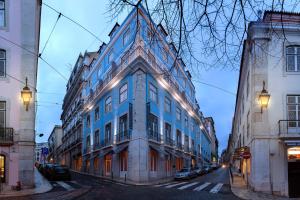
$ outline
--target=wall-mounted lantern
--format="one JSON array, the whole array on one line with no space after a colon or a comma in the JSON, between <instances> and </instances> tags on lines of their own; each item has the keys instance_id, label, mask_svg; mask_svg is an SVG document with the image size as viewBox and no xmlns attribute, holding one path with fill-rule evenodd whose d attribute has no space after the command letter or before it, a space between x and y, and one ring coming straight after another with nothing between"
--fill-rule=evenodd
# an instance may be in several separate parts
<instances>
[{"instance_id":1,"label":"wall-mounted lantern","mask_svg":"<svg viewBox=\"0 0 300 200\"><path fill-rule=\"evenodd\" d=\"M269 95L268 92L265 88L265 81L263 81L263 88L260 94L259 95L259 102L261 106L261 113L263 112L263 108L267 108L268 106L269 101L270 97L270 93Z\"/></svg>"},{"instance_id":2,"label":"wall-mounted lantern","mask_svg":"<svg viewBox=\"0 0 300 200\"><path fill-rule=\"evenodd\" d=\"M22 91L21 92L21 98L22 96L23 103L26 107L26 111L28 111L28 107L30 102L30 100L32 97L32 91L30 91L30 89L27 85L27 76L26 79L26 84Z\"/></svg>"}]
</instances>

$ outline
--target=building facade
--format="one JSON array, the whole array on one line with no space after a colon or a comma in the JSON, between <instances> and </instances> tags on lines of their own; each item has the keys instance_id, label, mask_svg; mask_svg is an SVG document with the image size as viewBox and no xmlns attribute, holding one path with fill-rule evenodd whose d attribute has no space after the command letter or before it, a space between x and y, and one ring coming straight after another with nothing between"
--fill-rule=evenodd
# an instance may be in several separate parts
<instances>
[{"instance_id":1,"label":"building facade","mask_svg":"<svg viewBox=\"0 0 300 200\"><path fill-rule=\"evenodd\" d=\"M232 156L232 164L241 171L248 185L254 190L292 197L300 197L299 189L300 171L299 173L300 161L300 145L299 141L300 137L300 63L298 63L300 59L300 39L299 35L300 19L300 14L279 12L266 11L263 18L249 24L248 31L248 36L244 43L235 111L231 142L235 149L235 151ZM262 95L267 93L270 95L269 104L260 104L262 99ZM243 159L239 155L244 152L250 152L252 156L248 159Z\"/></svg>"},{"instance_id":2,"label":"building facade","mask_svg":"<svg viewBox=\"0 0 300 200\"><path fill-rule=\"evenodd\" d=\"M40 17L41 9L40 1L36 0L30 1L16 1L0 0L0 176L4 190L14 189L18 184L23 188L30 187L34 187L34 171L35 125L35 111L37 67L38 54L39 44ZM21 92L25 86L26 78L28 79L28 86L32 93L32 97L27 109L23 104L23 100L21 97Z\"/></svg>"},{"instance_id":3,"label":"building facade","mask_svg":"<svg viewBox=\"0 0 300 200\"><path fill-rule=\"evenodd\" d=\"M177 52L176 47L166 39L167 33L161 25L154 24L148 17L143 7L138 5L126 18L122 25L116 24L109 34L110 42L101 46L96 57L84 70L83 96L84 100L83 117L83 139L82 147L83 171L104 176L125 178L135 182L145 182L173 176L176 170L186 167L192 167L198 165L209 164L211 159L211 140L205 125L205 121L195 97L195 89L190 74L187 70L182 59L176 58Z\"/></svg>"},{"instance_id":4,"label":"building facade","mask_svg":"<svg viewBox=\"0 0 300 200\"><path fill-rule=\"evenodd\" d=\"M49 153L47 158L48 162L53 163L62 164L62 156L61 152L62 144L62 140L63 130L61 126L59 125L55 125L48 139L48 141Z\"/></svg>"},{"instance_id":5,"label":"building facade","mask_svg":"<svg viewBox=\"0 0 300 200\"><path fill-rule=\"evenodd\" d=\"M97 57L98 53L96 52L85 52L85 55L80 54L77 60L73 69L70 77L67 84L67 91L63 103L63 112L61 116L63 132L62 143L61 151L62 163L72 169L77 171L81 171L82 165L82 116L83 104L82 87L84 79L83 74L85 68L89 66L92 61Z\"/></svg>"},{"instance_id":6,"label":"building facade","mask_svg":"<svg viewBox=\"0 0 300 200\"><path fill-rule=\"evenodd\" d=\"M48 148L48 142L45 142L41 143L36 143L35 148L35 162L41 163L45 163L47 159L47 154L46 156L43 152L42 154L42 149L45 148L49 149Z\"/></svg>"},{"instance_id":7,"label":"building facade","mask_svg":"<svg viewBox=\"0 0 300 200\"><path fill-rule=\"evenodd\" d=\"M218 140L216 134L214 123L214 121L212 117L206 117L205 119L206 129L208 130L211 140L211 161L214 166L216 166L218 163L219 158L218 153Z\"/></svg>"}]
</instances>

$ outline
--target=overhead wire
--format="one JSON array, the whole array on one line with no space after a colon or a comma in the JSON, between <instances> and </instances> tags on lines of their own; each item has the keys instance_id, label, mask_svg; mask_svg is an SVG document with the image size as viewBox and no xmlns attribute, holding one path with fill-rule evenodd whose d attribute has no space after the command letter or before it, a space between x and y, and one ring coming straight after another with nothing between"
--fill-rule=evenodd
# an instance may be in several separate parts
<instances>
[{"instance_id":1,"label":"overhead wire","mask_svg":"<svg viewBox=\"0 0 300 200\"><path fill-rule=\"evenodd\" d=\"M42 4L45 5L45 6L59 14L73 23L80 27L94 37L98 40L98 41L103 42L98 36L84 26L78 22L67 16L51 6L43 2Z\"/></svg>"}]
</instances>

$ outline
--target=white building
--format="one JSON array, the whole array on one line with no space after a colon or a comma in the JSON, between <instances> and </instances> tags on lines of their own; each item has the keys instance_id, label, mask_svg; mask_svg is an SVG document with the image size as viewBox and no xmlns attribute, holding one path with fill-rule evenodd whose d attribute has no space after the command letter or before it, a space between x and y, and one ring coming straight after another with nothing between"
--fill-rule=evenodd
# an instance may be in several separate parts
<instances>
[{"instance_id":1,"label":"white building","mask_svg":"<svg viewBox=\"0 0 300 200\"><path fill-rule=\"evenodd\" d=\"M61 126L59 125L55 125L48 139L48 144L49 150L48 161L52 163L60 163L61 161L61 148L62 142L63 130Z\"/></svg>"},{"instance_id":2,"label":"white building","mask_svg":"<svg viewBox=\"0 0 300 200\"><path fill-rule=\"evenodd\" d=\"M38 57L32 54L38 54L39 44L40 16L41 9L40 0L22 1L18 1L0 0L0 174L1 180L4 184L4 190L8 190L20 184L22 188L34 186L34 176L33 172L34 168L35 124L35 93L37 73L37 63ZM22 101L21 92L25 85L26 78L28 78L28 85L32 93L32 97L27 110Z\"/></svg>"},{"instance_id":3,"label":"white building","mask_svg":"<svg viewBox=\"0 0 300 200\"><path fill-rule=\"evenodd\" d=\"M293 197L300 197L299 187L300 173L300 160L300 45L300 39L299 35L300 21L300 15L294 13L276 12L266 11L262 20L249 23L248 36L244 43L237 96L234 120L232 134L232 141L236 151L232 161L234 165L240 169L248 185L254 190L286 196ZM259 99L261 93L265 82L265 88L270 96L268 105L262 108ZM250 151L251 155L251 159L241 159L239 154L243 151Z\"/></svg>"},{"instance_id":4,"label":"white building","mask_svg":"<svg viewBox=\"0 0 300 200\"><path fill-rule=\"evenodd\" d=\"M36 143L35 150L35 161L39 163L43 163L46 162L47 157L46 156L46 155L42 153L42 149L45 148L49 149L48 148L48 142L45 142L41 143Z\"/></svg>"}]
</instances>

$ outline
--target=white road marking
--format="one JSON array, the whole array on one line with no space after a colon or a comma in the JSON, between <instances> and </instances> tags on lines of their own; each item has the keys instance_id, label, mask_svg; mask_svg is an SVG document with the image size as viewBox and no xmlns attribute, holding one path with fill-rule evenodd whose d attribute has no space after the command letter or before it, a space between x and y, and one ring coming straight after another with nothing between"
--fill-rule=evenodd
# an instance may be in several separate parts
<instances>
[{"instance_id":1,"label":"white road marking","mask_svg":"<svg viewBox=\"0 0 300 200\"><path fill-rule=\"evenodd\" d=\"M181 190L191 187L199 183L200 182L195 182L182 186L179 188L177 189Z\"/></svg>"},{"instance_id":2,"label":"white road marking","mask_svg":"<svg viewBox=\"0 0 300 200\"><path fill-rule=\"evenodd\" d=\"M168 183L161 184L157 185L154 185L154 187L161 187L169 185L176 183L178 182L170 182Z\"/></svg>"},{"instance_id":3,"label":"white road marking","mask_svg":"<svg viewBox=\"0 0 300 200\"><path fill-rule=\"evenodd\" d=\"M69 185L66 183L61 181L57 181L56 183L64 188L69 191L71 191L75 189L70 185Z\"/></svg>"},{"instance_id":4,"label":"white road marking","mask_svg":"<svg viewBox=\"0 0 300 200\"><path fill-rule=\"evenodd\" d=\"M210 193L218 193L218 192L221 188L223 185L223 183L218 183L217 185L213 187L210 191Z\"/></svg>"},{"instance_id":5,"label":"white road marking","mask_svg":"<svg viewBox=\"0 0 300 200\"><path fill-rule=\"evenodd\" d=\"M182 182L178 183L166 186L165 188L171 188L181 185L188 183L186 182Z\"/></svg>"},{"instance_id":6,"label":"white road marking","mask_svg":"<svg viewBox=\"0 0 300 200\"><path fill-rule=\"evenodd\" d=\"M207 187L207 186L211 184L212 183L207 182L195 188L194 191L200 191Z\"/></svg>"}]
</instances>

